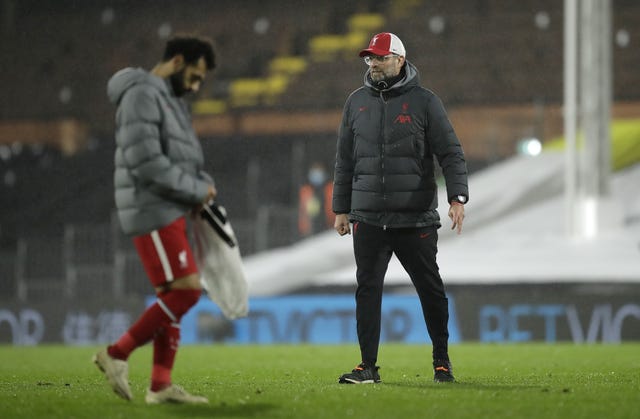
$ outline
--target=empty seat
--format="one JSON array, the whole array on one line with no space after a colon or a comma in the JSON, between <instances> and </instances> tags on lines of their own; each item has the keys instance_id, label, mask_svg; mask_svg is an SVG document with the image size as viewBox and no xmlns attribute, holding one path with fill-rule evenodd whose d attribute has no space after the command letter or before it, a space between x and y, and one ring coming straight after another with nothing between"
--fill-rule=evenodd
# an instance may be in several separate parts
<instances>
[{"instance_id":1,"label":"empty seat","mask_svg":"<svg viewBox=\"0 0 640 419\"><path fill-rule=\"evenodd\" d=\"M234 80L230 84L230 103L232 107L240 107L255 106L259 104L263 95L268 87L267 83L264 79L258 78L243 78Z\"/></svg>"},{"instance_id":2,"label":"empty seat","mask_svg":"<svg viewBox=\"0 0 640 419\"><path fill-rule=\"evenodd\" d=\"M313 61L322 62L331 61L338 57L341 52L345 49L348 44L346 37L343 35L319 35L312 38L309 43L310 54Z\"/></svg>"},{"instance_id":3,"label":"empty seat","mask_svg":"<svg viewBox=\"0 0 640 419\"><path fill-rule=\"evenodd\" d=\"M271 74L284 74L293 76L298 74L306 70L307 66L307 61L305 57L295 56L280 56L272 59L269 65L269 70Z\"/></svg>"},{"instance_id":4,"label":"empty seat","mask_svg":"<svg viewBox=\"0 0 640 419\"><path fill-rule=\"evenodd\" d=\"M194 102L192 109L193 113L197 115L213 115L222 114L226 112L228 108L227 104L224 100L216 99L205 99Z\"/></svg>"},{"instance_id":5,"label":"empty seat","mask_svg":"<svg viewBox=\"0 0 640 419\"><path fill-rule=\"evenodd\" d=\"M361 13L352 15L348 20L347 23L350 32L362 32L369 33L374 32L383 27L385 23L385 19L383 15L376 13Z\"/></svg>"}]
</instances>

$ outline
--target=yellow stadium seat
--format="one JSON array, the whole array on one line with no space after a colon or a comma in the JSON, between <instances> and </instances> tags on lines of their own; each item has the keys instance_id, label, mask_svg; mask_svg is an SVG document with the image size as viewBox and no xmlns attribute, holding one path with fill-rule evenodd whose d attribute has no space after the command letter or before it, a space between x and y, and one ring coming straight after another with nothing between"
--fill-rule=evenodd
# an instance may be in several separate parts
<instances>
[{"instance_id":1,"label":"yellow stadium seat","mask_svg":"<svg viewBox=\"0 0 640 419\"><path fill-rule=\"evenodd\" d=\"M286 90L288 86L289 81L289 77L285 75L273 75L268 78L264 81L266 82L264 96L264 103L268 105L272 105L276 103L279 96L283 94Z\"/></svg>"},{"instance_id":2,"label":"yellow stadium seat","mask_svg":"<svg viewBox=\"0 0 640 419\"><path fill-rule=\"evenodd\" d=\"M372 14L355 14L350 17L347 22L349 31L354 32L364 32L368 34L375 31L384 26L385 22L384 16L380 14L370 13Z\"/></svg>"},{"instance_id":3,"label":"yellow stadium seat","mask_svg":"<svg viewBox=\"0 0 640 419\"><path fill-rule=\"evenodd\" d=\"M194 102L192 110L194 114L199 115L206 115L221 114L227 111L227 103L222 100L209 99L205 99Z\"/></svg>"},{"instance_id":4,"label":"yellow stadium seat","mask_svg":"<svg viewBox=\"0 0 640 419\"><path fill-rule=\"evenodd\" d=\"M266 81L264 79L254 78L240 78L231 82L229 91L230 93L230 101L232 107L242 107L258 105L266 89L267 85Z\"/></svg>"},{"instance_id":5,"label":"yellow stadium seat","mask_svg":"<svg viewBox=\"0 0 640 419\"><path fill-rule=\"evenodd\" d=\"M323 62L330 61L336 58L345 48L346 41L344 35L319 35L314 37L310 41L310 51L312 60L319 62Z\"/></svg>"},{"instance_id":6,"label":"yellow stadium seat","mask_svg":"<svg viewBox=\"0 0 640 419\"><path fill-rule=\"evenodd\" d=\"M345 51L348 55L353 56L354 51L360 50L368 45L370 37L368 32L349 32L345 37Z\"/></svg>"},{"instance_id":7,"label":"yellow stadium seat","mask_svg":"<svg viewBox=\"0 0 640 419\"><path fill-rule=\"evenodd\" d=\"M269 65L269 69L271 74L284 74L293 75L298 74L306 70L307 65L307 61L304 57L288 56L275 57L277 58L272 59Z\"/></svg>"}]
</instances>

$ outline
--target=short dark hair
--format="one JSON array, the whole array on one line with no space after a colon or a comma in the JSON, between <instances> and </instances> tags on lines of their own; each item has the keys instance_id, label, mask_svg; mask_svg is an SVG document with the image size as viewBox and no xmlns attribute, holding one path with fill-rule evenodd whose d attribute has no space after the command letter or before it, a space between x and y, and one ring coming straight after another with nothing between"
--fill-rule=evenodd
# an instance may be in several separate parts
<instances>
[{"instance_id":1,"label":"short dark hair","mask_svg":"<svg viewBox=\"0 0 640 419\"><path fill-rule=\"evenodd\" d=\"M187 64L195 64L201 57L204 58L208 70L212 70L216 67L215 58L212 42L208 38L200 37L193 35L176 35L167 41L163 57L163 61L167 61L177 55L182 55Z\"/></svg>"}]
</instances>

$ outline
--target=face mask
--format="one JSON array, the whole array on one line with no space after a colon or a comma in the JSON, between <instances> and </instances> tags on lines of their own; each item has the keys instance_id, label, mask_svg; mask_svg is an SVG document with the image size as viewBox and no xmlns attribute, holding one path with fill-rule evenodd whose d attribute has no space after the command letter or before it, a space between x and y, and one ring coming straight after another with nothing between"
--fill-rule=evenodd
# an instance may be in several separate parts
<instances>
[{"instance_id":1,"label":"face mask","mask_svg":"<svg viewBox=\"0 0 640 419\"><path fill-rule=\"evenodd\" d=\"M312 169L309 173L308 178L310 183L315 186L321 186L326 180L326 175L324 171L320 169Z\"/></svg>"}]
</instances>

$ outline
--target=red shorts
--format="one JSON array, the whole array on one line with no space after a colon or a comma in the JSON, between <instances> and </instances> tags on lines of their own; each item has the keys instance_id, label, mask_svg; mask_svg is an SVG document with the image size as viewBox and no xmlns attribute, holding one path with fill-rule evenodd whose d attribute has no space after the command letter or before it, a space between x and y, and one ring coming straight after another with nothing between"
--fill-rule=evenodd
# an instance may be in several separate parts
<instances>
[{"instance_id":1,"label":"red shorts","mask_svg":"<svg viewBox=\"0 0 640 419\"><path fill-rule=\"evenodd\" d=\"M161 286L172 281L198 272L192 250L187 238L185 217L180 217L169 225L144 235L134 237L133 241L149 278L154 287Z\"/></svg>"}]
</instances>

